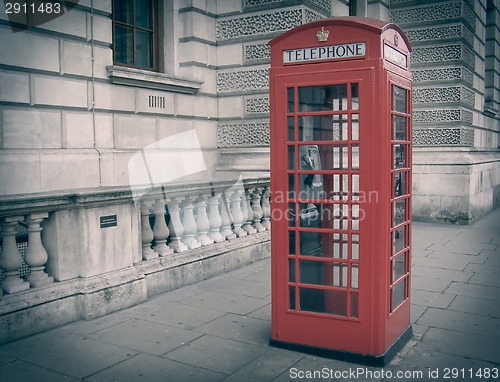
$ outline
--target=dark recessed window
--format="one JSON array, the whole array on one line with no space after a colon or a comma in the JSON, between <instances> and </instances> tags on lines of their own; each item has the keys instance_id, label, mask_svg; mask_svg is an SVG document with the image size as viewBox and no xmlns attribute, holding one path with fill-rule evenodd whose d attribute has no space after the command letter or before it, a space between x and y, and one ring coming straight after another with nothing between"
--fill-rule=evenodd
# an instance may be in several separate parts
<instances>
[{"instance_id":1,"label":"dark recessed window","mask_svg":"<svg viewBox=\"0 0 500 382\"><path fill-rule=\"evenodd\" d=\"M159 58L159 16L158 1L152 0L113 0L113 38L114 60L115 64L154 70L158 70Z\"/></svg>"}]
</instances>

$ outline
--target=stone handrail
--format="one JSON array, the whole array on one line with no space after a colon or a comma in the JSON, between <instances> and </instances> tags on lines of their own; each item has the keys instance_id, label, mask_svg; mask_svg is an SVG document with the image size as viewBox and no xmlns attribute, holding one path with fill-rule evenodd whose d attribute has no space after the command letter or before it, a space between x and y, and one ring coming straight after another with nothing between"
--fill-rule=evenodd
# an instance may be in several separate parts
<instances>
[{"instance_id":1,"label":"stone handrail","mask_svg":"<svg viewBox=\"0 0 500 382\"><path fill-rule=\"evenodd\" d=\"M137 212L131 219L139 219L137 223L140 233L140 242L137 246L142 252L135 257L141 261L146 261L160 257L166 257L190 250L265 231L270 229L269 179L221 180L163 185L155 188L105 187L95 189L8 196L0 196L0 217L2 245L0 255L0 287L0 298L2 293L12 294L35 288L46 286L59 280L48 272L45 265L51 256L50 249L45 243L58 238L44 236L43 222L58 211L102 207L124 204L134 205ZM26 227L28 239L26 249L23 256L16 241L17 227L20 223ZM23 275L19 270L22 266L28 269Z\"/></svg>"}]
</instances>

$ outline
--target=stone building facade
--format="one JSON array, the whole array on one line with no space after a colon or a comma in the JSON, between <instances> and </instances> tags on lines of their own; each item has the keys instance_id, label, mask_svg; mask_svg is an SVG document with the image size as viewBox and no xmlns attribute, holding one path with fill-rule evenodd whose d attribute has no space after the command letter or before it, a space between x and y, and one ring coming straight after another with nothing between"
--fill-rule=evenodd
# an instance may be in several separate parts
<instances>
[{"instance_id":1,"label":"stone building facade","mask_svg":"<svg viewBox=\"0 0 500 382\"><path fill-rule=\"evenodd\" d=\"M122 9L110 0L67 1L58 16L44 20L12 18L3 2L0 6L0 210L2 229L2 249L0 260L3 295L0 299L0 313L4 323L0 343L71 320L87 319L140 302L150 296L269 255L269 40L285 31L308 22L333 16L358 15L394 22L404 29L412 44L414 153L413 218L467 224L500 204L499 110L500 106L500 9L494 0L453 0L420 2L413 0L164 0L145 2L151 7ZM48 318L34 327L40 316Z\"/></svg>"}]
</instances>

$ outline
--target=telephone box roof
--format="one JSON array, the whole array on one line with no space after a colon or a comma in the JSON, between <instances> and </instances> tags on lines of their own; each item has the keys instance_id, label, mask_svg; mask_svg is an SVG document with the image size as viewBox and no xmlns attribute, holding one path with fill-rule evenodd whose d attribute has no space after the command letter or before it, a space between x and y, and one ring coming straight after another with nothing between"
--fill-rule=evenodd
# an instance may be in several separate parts
<instances>
[{"instance_id":1,"label":"telephone box roof","mask_svg":"<svg viewBox=\"0 0 500 382\"><path fill-rule=\"evenodd\" d=\"M301 25L290 30L272 39L268 44L272 46L281 41L301 31L309 29L319 28L327 26L348 26L355 27L366 30L373 33L380 34L389 29L394 29L402 36L409 51L411 51L411 47L408 39L400 27L395 24L369 18L353 16L348 16L346 17L336 17L324 19Z\"/></svg>"}]
</instances>

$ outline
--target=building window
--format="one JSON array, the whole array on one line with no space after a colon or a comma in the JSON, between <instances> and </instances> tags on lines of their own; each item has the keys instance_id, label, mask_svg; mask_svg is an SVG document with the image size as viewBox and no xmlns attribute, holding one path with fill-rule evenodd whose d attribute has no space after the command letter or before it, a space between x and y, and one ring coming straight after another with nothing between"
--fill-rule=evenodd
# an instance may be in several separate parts
<instances>
[{"instance_id":1,"label":"building window","mask_svg":"<svg viewBox=\"0 0 500 382\"><path fill-rule=\"evenodd\" d=\"M158 71L159 61L159 16L158 1L154 0L114 0L112 16L113 20L113 38L114 64L153 70Z\"/></svg>"}]
</instances>

